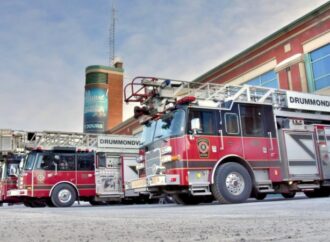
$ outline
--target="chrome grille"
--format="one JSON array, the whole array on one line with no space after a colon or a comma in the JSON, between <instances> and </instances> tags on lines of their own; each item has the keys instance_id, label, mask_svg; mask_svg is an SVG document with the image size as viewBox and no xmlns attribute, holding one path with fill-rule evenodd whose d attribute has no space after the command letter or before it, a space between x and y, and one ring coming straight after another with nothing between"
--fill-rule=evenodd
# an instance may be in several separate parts
<instances>
[{"instance_id":1,"label":"chrome grille","mask_svg":"<svg viewBox=\"0 0 330 242\"><path fill-rule=\"evenodd\" d=\"M160 166L160 149L156 149L154 150L148 152L147 151L145 156L146 168L146 176L154 175L152 169L154 165Z\"/></svg>"}]
</instances>

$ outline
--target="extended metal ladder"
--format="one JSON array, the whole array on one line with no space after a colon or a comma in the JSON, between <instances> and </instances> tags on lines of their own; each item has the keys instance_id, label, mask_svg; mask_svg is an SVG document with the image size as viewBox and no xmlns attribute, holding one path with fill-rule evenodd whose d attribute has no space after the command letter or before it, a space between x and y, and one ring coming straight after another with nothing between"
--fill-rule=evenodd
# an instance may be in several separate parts
<instances>
[{"instance_id":1,"label":"extended metal ladder","mask_svg":"<svg viewBox=\"0 0 330 242\"><path fill-rule=\"evenodd\" d=\"M33 132L29 140L26 144L27 148L48 147L52 147L56 146L61 147L69 147L92 148L97 148L98 136L97 134L91 134L71 132L66 132L46 131L40 132Z\"/></svg>"},{"instance_id":2,"label":"extended metal ladder","mask_svg":"<svg viewBox=\"0 0 330 242\"><path fill-rule=\"evenodd\" d=\"M147 105L150 103L150 99L178 99L185 96L193 96L200 100L212 100L216 102L237 101L245 102L266 103L284 107L286 103L286 95L285 91L271 88L257 86L243 85L245 86L224 84L204 83L199 83L166 79L165 78L145 77L135 77L133 81L125 86L124 93L124 98L126 102L139 102Z\"/></svg>"},{"instance_id":3,"label":"extended metal ladder","mask_svg":"<svg viewBox=\"0 0 330 242\"><path fill-rule=\"evenodd\" d=\"M9 153L16 153L14 154L24 153L26 144L28 139L28 132L15 130L5 129L0 129L0 154L5 155Z\"/></svg>"}]
</instances>

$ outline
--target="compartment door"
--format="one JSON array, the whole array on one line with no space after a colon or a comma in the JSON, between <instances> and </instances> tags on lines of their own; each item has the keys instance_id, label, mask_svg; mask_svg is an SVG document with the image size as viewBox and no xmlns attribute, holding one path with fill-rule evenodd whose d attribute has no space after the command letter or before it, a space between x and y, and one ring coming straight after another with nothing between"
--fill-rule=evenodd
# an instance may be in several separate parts
<instances>
[{"instance_id":1,"label":"compartment door","mask_svg":"<svg viewBox=\"0 0 330 242\"><path fill-rule=\"evenodd\" d=\"M121 161L120 156L114 156L104 153L99 153L98 156L99 163L96 172L96 191L97 195L105 197L109 196L112 197L119 197L123 194L122 187L121 171L120 167L121 165Z\"/></svg>"},{"instance_id":2,"label":"compartment door","mask_svg":"<svg viewBox=\"0 0 330 242\"><path fill-rule=\"evenodd\" d=\"M285 146L289 173L289 177L294 178L300 177L301 178L313 178L311 179L319 178L319 171L315 149L315 142L314 133L309 131L288 131L290 130L284 132Z\"/></svg>"},{"instance_id":3,"label":"compartment door","mask_svg":"<svg viewBox=\"0 0 330 242\"><path fill-rule=\"evenodd\" d=\"M122 169L123 185L133 180L135 180L139 178L138 172L136 168L137 162L137 157L131 156L122 157Z\"/></svg>"},{"instance_id":4,"label":"compartment door","mask_svg":"<svg viewBox=\"0 0 330 242\"><path fill-rule=\"evenodd\" d=\"M322 168L323 174L323 178L326 179L330 179L330 127L325 127L324 130L318 130L319 134L319 145L320 159L320 163Z\"/></svg>"}]
</instances>

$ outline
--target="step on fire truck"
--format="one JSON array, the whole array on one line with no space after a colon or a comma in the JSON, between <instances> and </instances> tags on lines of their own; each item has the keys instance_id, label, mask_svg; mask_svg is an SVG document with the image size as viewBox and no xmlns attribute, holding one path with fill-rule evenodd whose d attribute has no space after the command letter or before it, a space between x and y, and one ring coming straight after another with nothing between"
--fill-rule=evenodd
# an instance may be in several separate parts
<instances>
[{"instance_id":1,"label":"step on fire truck","mask_svg":"<svg viewBox=\"0 0 330 242\"><path fill-rule=\"evenodd\" d=\"M1 129L0 132L0 206L4 203L12 204L20 202L20 199L16 197L7 197L7 191L13 189L17 188L17 177L19 170L19 165L25 157L26 153L24 148L27 138L27 133L22 131L14 131L6 129Z\"/></svg>"},{"instance_id":2,"label":"step on fire truck","mask_svg":"<svg viewBox=\"0 0 330 242\"><path fill-rule=\"evenodd\" d=\"M135 107L135 117L144 125L138 166L139 178L130 182L130 186L137 191L148 191L155 195L163 193L172 195L175 201L182 204L197 204L215 199L222 203L238 203L246 201L250 197L264 199L268 193L280 193L286 198L293 198L297 192L303 191L307 197L321 197L330 195L330 96L324 96L256 86L242 86L187 82L149 77L138 77L124 87L125 102L138 102L142 105Z\"/></svg>"},{"instance_id":3,"label":"step on fire truck","mask_svg":"<svg viewBox=\"0 0 330 242\"><path fill-rule=\"evenodd\" d=\"M116 202L129 202L147 201L150 195L146 194L136 193L134 191L125 189L125 183L129 180L137 178L136 165L136 160L138 153L139 141L138 137L98 134L71 133L61 132L35 132L29 139L27 143L27 149L30 150L25 161L18 179L18 188L7 191L7 197L15 198L23 201L26 206L35 207L51 206L62 207L67 207L72 205L76 200L81 201L87 201L94 205L99 205Z\"/></svg>"}]
</instances>

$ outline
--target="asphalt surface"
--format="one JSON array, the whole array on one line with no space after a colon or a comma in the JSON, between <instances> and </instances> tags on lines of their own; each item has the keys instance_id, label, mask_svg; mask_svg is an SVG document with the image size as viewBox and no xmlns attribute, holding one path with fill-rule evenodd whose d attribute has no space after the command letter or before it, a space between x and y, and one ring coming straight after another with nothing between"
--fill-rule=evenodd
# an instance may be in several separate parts
<instances>
[{"instance_id":1,"label":"asphalt surface","mask_svg":"<svg viewBox=\"0 0 330 242\"><path fill-rule=\"evenodd\" d=\"M330 241L330 198L323 198L309 199L301 195L294 199L285 199L277 197L270 197L263 201L250 200L246 203L241 204L221 205L216 203L193 206L185 206L173 204L131 205L116 205L93 207L86 204L77 205L70 208L28 208L21 205L0 207L0 241L97 241L241 241Z\"/></svg>"}]
</instances>

